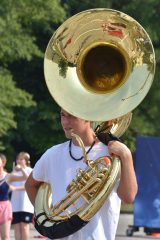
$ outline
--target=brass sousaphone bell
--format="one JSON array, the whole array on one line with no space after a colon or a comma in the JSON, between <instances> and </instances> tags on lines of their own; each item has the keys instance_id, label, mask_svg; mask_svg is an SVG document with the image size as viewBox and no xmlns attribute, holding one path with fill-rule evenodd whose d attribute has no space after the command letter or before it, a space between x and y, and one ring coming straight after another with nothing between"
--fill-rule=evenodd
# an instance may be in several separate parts
<instances>
[{"instance_id":1,"label":"brass sousaphone bell","mask_svg":"<svg viewBox=\"0 0 160 240\"><path fill-rule=\"evenodd\" d=\"M74 116L97 123L102 123L112 119L116 119L115 130L118 136L123 133L123 128L119 132L116 126L118 124L127 126L131 118L131 111L137 107L147 94L151 86L153 80L155 69L155 59L154 50L149 36L139 23L129 16L121 12L110 9L93 9L78 13L64 22L56 31L49 42L46 50L44 62L44 70L46 82L49 90L52 96L58 105ZM36 228L41 234L46 235L52 239L64 237L80 229L100 209L114 185L119 173L119 161L114 158L113 165L110 170L106 170L108 166L103 169L100 175L104 175L105 170L110 173L109 184L104 176L104 181L98 190L96 186L96 188L84 186L85 192L80 188L78 193L77 186L79 186L78 177L71 183L69 192L65 198L54 206L52 205L50 187L46 184L42 185L38 192L35 205ZM66 213L68 204L66 200L69 194L69 202L71 197L71 192L77 192L77 195L86 198L88 203L84 206L72 213ZM87 175L87 182L91 182L90 167L79 179L86 181L83 177ZM73 219L75 215L79 217L81 221ZM102 159L97 160L96 169ZM95 176L96 181L102 181ZM60 230L62 224L64 232ZM60 215L55 214L60 212L62 208ZM75 226L70 230L71 225Z\"/></svg>"},{"instance_id":2,"label":"brass sousaphone bell","mask_svg":"<svg viewBox=\"0 0 160 240\"><path fill-rule=\"evenodd\" d=\"M155 69L155 57L153 47L150 38L144 29L132 18L124 13L108 9L94 9L82 12L66 20L57 30L52 37L47 47L44 62L44 72L47 85L50 92L56 102L64 109L68 112L76 116L87 120L96 121L104 121L120 117L131 111L144 99L150 88L153 80Z\"/></svg>"}]
</instances>

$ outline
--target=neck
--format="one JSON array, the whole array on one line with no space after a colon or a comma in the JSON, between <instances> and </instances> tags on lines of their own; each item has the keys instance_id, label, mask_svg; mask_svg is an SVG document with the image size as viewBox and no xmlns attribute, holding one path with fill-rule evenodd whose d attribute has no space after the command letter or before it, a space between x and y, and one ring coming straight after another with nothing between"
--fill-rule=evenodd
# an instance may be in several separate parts
<instances>
[{"instance_id":1,"label":"neck","mask_svg":"<svg viewBox=\"0 0 160 240\"><path fill-rule=\"evenodd\" d=\"M92 145L93 141L96 141L97 142L96 136L94 132L89 134L85 133L84 135L77 134L81 139L83 142L84 146L88 146ZM79 146L79 145L75 137L71 137L73 138L71 139L73 144L77 146Z\"/></svg>"},{"instance_id":2,"label":"neck","mask_svg":"<svg viewBox=\"0 0 160 240\"><path fill-rule=\"evenodd\" d=\"M77 158L73 156L71 148L72 144L72 140L70 140L69 147L69 152L70 156L73 160L78 161L82 160L82 159L86 157L83 155L81 157ZM96 142L96 140L93 140L92 144L91 145L87 151L86 154L88 154L92 149Z\"/></svg>"},{"instance_id":3,"label":"neck","mask_svg":"<svg viewBox=\"0 0 160 240\"><path fill-rule=\"evenodd\" d=\"M4 169L0 168L0 177L4 177L3 176L5 172Z\"/></svg>"}]
</instances>

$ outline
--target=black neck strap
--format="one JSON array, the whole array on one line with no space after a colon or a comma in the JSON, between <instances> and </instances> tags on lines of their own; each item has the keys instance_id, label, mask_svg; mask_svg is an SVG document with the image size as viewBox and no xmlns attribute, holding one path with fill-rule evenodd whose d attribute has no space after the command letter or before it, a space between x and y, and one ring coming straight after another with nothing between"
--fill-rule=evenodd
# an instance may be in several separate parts
<instances>
[{"instance_id":1,"label":"black neck strap","mask_svg":"<svg viewBox=\"0 0 160 240\"><path fill-rule=\"evenodd\" d=\"M72 154L71 150L72 144L72 140L70 140L69 145L69 152L70 156L73 160L78 161L82 160L84 157L83 156L79 158L75 158ZM88 150L87 150L86 154L88 154L90 152L94 145L96 141L95 139L92 144Z\"/></svg>"}]
</instances>

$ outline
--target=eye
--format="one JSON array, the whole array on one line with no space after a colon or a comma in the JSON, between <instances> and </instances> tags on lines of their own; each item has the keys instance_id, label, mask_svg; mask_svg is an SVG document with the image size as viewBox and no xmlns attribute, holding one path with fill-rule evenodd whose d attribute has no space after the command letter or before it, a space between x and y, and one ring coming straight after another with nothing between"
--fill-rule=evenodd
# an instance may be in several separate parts
<instances>
[{"instance_id":1,"label":"eye","mask_svg":"<svg viewBox=\"0 0 160 240\"><path fill-rule=\"evenodd\" d=\"M60 115L61 117L65 116L63 112L61 112Z\"/></svg>"}]
</instances>

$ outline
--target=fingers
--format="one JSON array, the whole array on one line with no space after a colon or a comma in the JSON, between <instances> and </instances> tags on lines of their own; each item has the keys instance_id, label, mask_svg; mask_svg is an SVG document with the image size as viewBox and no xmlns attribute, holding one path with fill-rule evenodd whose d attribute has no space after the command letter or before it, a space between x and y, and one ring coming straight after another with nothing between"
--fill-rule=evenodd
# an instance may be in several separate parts
<instances>
[{"instance_id":1,"label":"fingers","mask_svg":"<svg viewBox=\"0 0 160 240\"><path fill-rule=\"evenodd\" d=\"M108 145L108 150L111 156L114 156L115 155L120 157L124 152L128 151L128 147L124 144L118 141L113 141L115 140L111 141L110 141Z\"/></svg>"}]
</instances>

